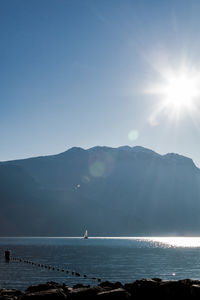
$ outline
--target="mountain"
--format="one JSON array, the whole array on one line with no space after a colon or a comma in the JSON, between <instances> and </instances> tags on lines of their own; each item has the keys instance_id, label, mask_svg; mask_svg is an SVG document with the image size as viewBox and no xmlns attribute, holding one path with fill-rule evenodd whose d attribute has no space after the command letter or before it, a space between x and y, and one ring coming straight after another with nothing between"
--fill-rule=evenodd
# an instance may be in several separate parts
<instances>
[{"instance_id":1,"label":"mountain","mask_svg":"<svg viewBox=\"0 0 200 300\"><path fill-rule=\"evenodd\" d=\"M200 233L200 172L191 159L174 153L161 155L149 149L138 146L134 147L124 146L114 148L97 146L86 150L76 147L60 154L5 162L0 163L0 204L2 208L0 216L0 235L81 235L87 226L90 235L196 235Z\"/></svg>"}]
</instances>

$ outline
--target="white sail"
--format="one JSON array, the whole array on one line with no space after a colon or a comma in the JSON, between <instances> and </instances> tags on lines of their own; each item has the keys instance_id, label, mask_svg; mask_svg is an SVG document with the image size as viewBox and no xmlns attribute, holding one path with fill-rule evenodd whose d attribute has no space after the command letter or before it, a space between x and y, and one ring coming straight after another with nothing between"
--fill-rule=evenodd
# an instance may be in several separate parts
<instances>
[{"instance_id":1,"label":"white sail","mask_svg":"<svg viewBox=\"0 0 200 300\"><path fill-rule=\"evenodd\" d=\"M85 239L89 238L88 237L88 231L86 229L84 236Z\"/></svg>"}]
</instances>

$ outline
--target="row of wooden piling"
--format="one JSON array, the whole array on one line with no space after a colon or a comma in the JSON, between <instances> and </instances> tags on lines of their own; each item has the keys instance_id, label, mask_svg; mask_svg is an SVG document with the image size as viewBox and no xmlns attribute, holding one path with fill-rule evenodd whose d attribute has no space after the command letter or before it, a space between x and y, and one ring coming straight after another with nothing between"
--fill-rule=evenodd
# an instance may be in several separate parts
<instances>
[{"instance_id":1,"label":"row of wooden piling","mask_svg":"<svg viewBox=\"0 0 200 300\"><path fill-rule=\"evenodd\" d=\"M77 277L83 277L85 279L98 280L96 281L100 282L102 281L101 278L92 277L91 279L87 274L85 274L81 275L79 272L71 271L72 270L67 270L53 266L48 265L34 262L29 260L23 259L21 258L11 257L10 260L17 261L17 262L21 262L29 264L33 266L35 266L49 270L56 271L68 274L70 274Z\"/></svg>"}]
</instances>

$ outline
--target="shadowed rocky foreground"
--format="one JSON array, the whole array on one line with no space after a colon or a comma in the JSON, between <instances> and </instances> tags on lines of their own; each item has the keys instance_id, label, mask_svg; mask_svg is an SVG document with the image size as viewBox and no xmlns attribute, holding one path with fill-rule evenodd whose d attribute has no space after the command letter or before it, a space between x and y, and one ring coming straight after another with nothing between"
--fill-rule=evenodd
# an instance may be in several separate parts
<instances>
[{"instance_id":1,"label":"shadowed rocky foreground","mask_svg":"<svg viewBox=\"0 0 200 300\"><path fill-rule=\"evenodd\" d=\"M99 300L114 299L118 300L131 299L181 299L200 299L200 280L185 279L177 281L165 281L158 278L154 278L152 279L146 279L138 280L132 283L122 284L119 282L113 283L108 281L100 283L99 285L90 287L82 284L78 284L72 287L74 288L69 287L65 284L61 284L54 282L49 282L28 287L25 292L13 289L0 289L0 300L25 300L44 299L42 300L51 299L74 299L79 300L86 299L95 299Z\"/></svg>"}]
</instances>

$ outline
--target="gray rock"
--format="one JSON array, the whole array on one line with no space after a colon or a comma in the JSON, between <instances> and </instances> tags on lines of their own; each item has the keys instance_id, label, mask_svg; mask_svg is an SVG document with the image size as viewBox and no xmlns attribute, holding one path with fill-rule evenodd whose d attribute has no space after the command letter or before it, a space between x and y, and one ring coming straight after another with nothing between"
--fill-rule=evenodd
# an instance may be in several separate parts
<instances>
[{"instance_id":1,"label":"gray rock","mask_svg":"<svg viewBox=\"0 0 200 300\"><path fill-rule=\"evenodd\" d=\"M65 290L65 291L69 288L65 285L64 285L51 281L52 282L43 283L45 284L33 285L31 286L26 289L26 293L31 293L43 291L52 289L56 289L61 288Z\"/></svg>"},{"instance_id":2,"label":"gray rock","mask_svg":"<svg viewBox=\"0 0 200 300\"><path fill-rule=\"evenodd\" d=\"M0 300L14 300L19 299L15 296L11 297L13 296L1 296L0 294Z\"/></svg>"},{"instance_id":3,"label":"gray rock","mask_svg":"<svg viewBox=\"0 0 200 300\"><path fill-rule=\"evenodd\" d=\"M143 279L141 280L137 280L131 284L125 284L124 288L134 297L145 297L156 296L159 294L159 290L158 288L160 284L160 283L154 280L150 279Z\"/></svg>"},{"instance_id":4,"label":"gray rock","mask_svg":"<svg viewBox=\"0 0 200 300\"><path fill-rule=\"evenodd\" d=\"M0 300L15 300L19 298L19 297L23 295L24 294L20 291L15 289L4 289L0 290Z\"/></svg>"},{"instance_id":5,"label":"gray rock","mask_svg":"<svg viewBox=\"0 0 200 300\"><path fill-rule=\"evenodd\" d=\"M96 299L97 294L103 291L103 289L101 287L97 286L90 288L85 287L83 288L79 288L71 290L69 294L67 296L68 298L66 299L78 299L82 300L83 299L88 299L86 300L92 299L90 300Z\"/></svg>"},{"instance_id":6,"label":"gray rock","mask_svg":"<svg viewBox=\"0 0 200 300\"><path fill-rule=\"evenodd\" d=\"M14 289L4 289L0 290L0 296L3 297L18 297L23 294L21 291Z\"/></svg>"},{"instance_id":7,"label":"gray rock","mask_svg":"<svg viewBox=\"0 0 200 300\"><path fill-rule=\"evenodd\" d=\"M73 286L73 289L84 288L90 288L90 285L78 284L77 284Z\"/></svg>"},{"instance_id":8,"label":"gray rock","mask_svg":"<svg viewBox=\"0 0 200 300\"><path fill-rule=\"evenodd\" d=\"M123 288L124 286L120 283L122 282L116 282L114 283L109 281L105 281L105 282L100 283L99 286L105 289L111 290L112 289Z\"/></svg>"},{"instance_id":9,"label":"gray rock","mask_svg":"<svg viewBox=\"0 0 200 300\"><path fill-rule=\"evenodd\" d=\"M172 299L178 299L176 298L185 299L189 299L190 295L191 295L190 290L190 285L187 283L183 281L164 281L160 284L159 289L160 294L166 297L170 297Z\"/></svg>"},{"instance_id":10,"label":"gray rock","mask_svg":"<svg viewBox=\"0 0 200 300\"><path fill-rule=\"evenodd\" d=\"M116 289L108 291L102 292L97 295L97 299L102 300L100 299L105 300L123 300L130 299L131 297L131 296L126 290L122 288L117 288L119 289Z\"/></svg>"},{"instance_id":11,"label":"gray rock","mask_svg":"<svg viewBox=\"0 0 200 300\"><path fill-rule=\"evenodd\" d=\"M193 284L190 289L191 295L192 296L195 298L200 298L200 285L196 284Z\"/></svg>"},{"instance_id":12,"label":"gray rock","mask_svg":"<svg viewBox=\"0 0 200 300\"><path fill-rule=\"evenodd\" d=\"M67 296L64 292L63 289L52 289L48 290L45 290L37 292L31 293L27 293L20 298L20 300L35 300L39 299L44 300L48 300L52 299L57 300L64 300L68 297Z\"/></svg>"}]
</instances>

